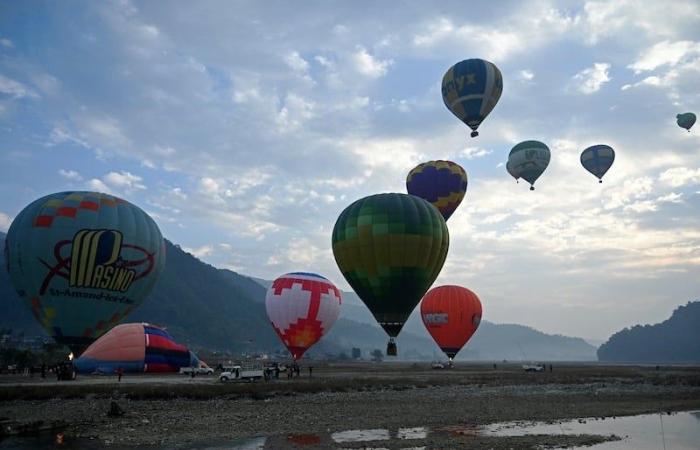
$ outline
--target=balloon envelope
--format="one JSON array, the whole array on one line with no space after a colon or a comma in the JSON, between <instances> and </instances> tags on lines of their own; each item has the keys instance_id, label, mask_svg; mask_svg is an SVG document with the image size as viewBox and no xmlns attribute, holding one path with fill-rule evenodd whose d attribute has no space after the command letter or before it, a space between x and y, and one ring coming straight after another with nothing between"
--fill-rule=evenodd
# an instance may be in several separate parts
<instances>
[{"instance_id":1,"label":"balloon envelope","mask_svg":"<svg viewBox=\"0 0 700 450\"><path fill-rule=\"evenodd\" d=\"M276 279L267 291L265 303L268 317L276 333L292 354L293 358L297 360L329 330L338 318L340 312L341 294L335 285L325 278L313 273L296 272L284 275Z\"/></svg>"},{"instance_id":2,"label":"balloon envelope","mask_svg":"<svg viewBox=\"0 0 700 450\"><path fill-rule=\"evenodd\" d=\"M550 152L548 148L544 143L532 140L522 142L518 144L510 151L508 160L513 171L532 185L538 179L548 166L550 159Z\"/></svg>"},{"instance_id":3,"label":"balloon envelope","mask_svg":"<svg viewBox=\"0 0 700 450\"><path fill-rule=\"evenodd\" d=\"M163 238L155 222L137 206L114 196L93 192L61 192L38 199L22 210L14 220L8 232L5 249L10 277L15 289L39 322L58 343L68 345L77 356L96 339L122 320L147 297L164 266L165 259Z\"/></svg>"},{"instance_id":4,"label":"balloon envelope","mask_svg":"<svg viewBox=\"0 0 700 450\"><path fill-rule=\"evenodd\" d=\"M449 245L449 234L444 218L434 206L419 197L404 194L390 193L373 195L356 201L346 208L340 215L333 230L332 241L333 252L337 263L343 275L383 328L392 338L397 336L411 312L438 275L444 263Z\"/></svg>"},{"instance_id":5,"label":"balloon envelope","mask_svg":"<svg viewBox=\"0 0 700 450\"><path fill-rule=\"evenodd\" d=\"M696 115L691 112L687 112L689 113L684 113L676 115L678 127L679 126L689 131L692 127L696 121Z\"/></svg>"},{"instance_id":6,"label":"balloon envelope","mask_svg":"<svg viewBox=\"0 0 700 450\"><path fill-rule=\"evenodd\" d=\"M516 171L514 169L511 162L509 160L506 164L506 169L511 176L517 181L520 177L519 173Z\"/></svg>"},{"instance_id":7,"label":"balloon envelope","mask_svg":"<svg viewBox=\"0 0 700 450\"><path fill-rule=\"evenodd\" d=\"M181 367L194 367L205 366L187 347L176 343L170 335L162 328L145 323L129 323L116 326L89 346L80 357L74 360L74 366L79 373L116 373L119 368L126 372L178 372Z\"/></svg>"},{"instance_id":8,"label":"balloon envelope","mask_svg":"<svg viewBox=\"0 0 700 450\"><path fill-rule=\"evenodd\" d=\"M445 74L442 81L442 97L447 108L459 119L473 130L472 137L479 135L476 131L481 123L495 107L502 93L503 87L503 79L500 71L493 63L480 59L468 59L460 62L451 67Z\"/></svg>"},{"instance_id":9,"label":"balloon envelope","mask_svg":"<svg viewBox=\"0 0 700 450\"><path fill-rule=\"evenodd\" d=\"M615 152L610 146L604 145L595 145L585 149L580 156L580 161L584 168L599 179L601 179L613 164L615 157Z\"/></svg>"},{"instance_id":10,"label":"balloon envelope","mask_svg":"<svg viewBox=\"0 0 700 450\"><path fill-rule=\"evenodd\" d=\"M482 315L482 306L480 300L471 290L458 286L448 285L434 288L429 291L421 301L421 317L426 328L440 348L441 348L451 360L455 356L471 337L479 326Z\"/></svg>"},{"instance_id":11,"label":"balloon envelope","mask_svg":"<svg viewBox=\"0 0 700 450\"><path fill-rule=\"evenodd\" d=\"M421 163L409 172L406 183L408 193L419 197L429 202L438 209L446 221L451 216L464 198L468 185L467 175L463 168L454 162L437 160Z\"/></svg>"}]
</instances>

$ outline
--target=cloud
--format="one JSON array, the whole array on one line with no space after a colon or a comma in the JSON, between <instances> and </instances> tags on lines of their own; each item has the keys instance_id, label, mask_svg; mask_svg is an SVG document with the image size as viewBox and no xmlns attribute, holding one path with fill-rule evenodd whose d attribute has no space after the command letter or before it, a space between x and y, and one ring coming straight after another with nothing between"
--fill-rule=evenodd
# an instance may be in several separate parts
<instances>
[{"instance_id":1,"label":"cloud","mask_svg":"<svg viewBox=\"0 0 700 450\"><path fill-rule=\"evenodd\" d=\"M37 99L39 98L39 95L31 89L19 82L10 78L4 76L0 74L0 93L8 95L16 99L26 98Z\"/></svg>"},{"instance_id":2,"label":"cloud","mask_svg":"<svg viewBox=\"0 0 700 450\"><path fill-rule=\"evenodd\" d=\"M686 167L676 167L668 169L659 175L659 181L666 184L672 188L676 188L692 184L700 184L700 168L696 169L690 169Z\"/></svg>"},{"instance_id":3,"label":"cloud","mask_svg":"<svg viewBox=\"0 0 700 450\"><path fill-rule=\"evenodd\" d=\"M105 184L102 180L96 178L92 178L87 183L87 187L91 190L103 193L113 194L112 189Z\"/></svg>"},{"instance_id":4,"label":"cloud","mask_svg":"<svg viewBox=\"0 0 700 450\"><path fill-rule=\"evenodd\" d=\"M13 219L8 215L6 213L0 212L0 231L5 232L8 230L11 224Z\"/></svg>"},{"instance_id":5,"label":"cloud","mask_svg":"<svg viewBox=\"0 0 700 450\"><path fill-rule=\"evenodd\" d=\"M680 41L674 42L666 41L662 41L645 50L635 62L627 67L638 73L653 70L661 66L668 65L672 67L677 65L691 56L696 56L700 54L700 42L688 41Z\"/></svg>"},{"instance_id":6,"label":"cloud","mask_svg":"<svg viewBox=\"0 0 700 450\"><path fill-rule=\"evenodd\" d=\"M118 189L122 189L127 191L140 190L146 189L146 186L142 184L142 177L134 175L127 171L123 171L119 172L110 172L103 177L104 182Z\"/></svg>"},{"instance_id":7,"label":"cloud","mask_svg":"<svg viewBox=\"0 0 700 450\"><path fill-rule=\"evenodd\" d=\"M14 45L12 41L6 38L0 38L0 45L1 45L6 48L14 48Z\"/></svg>"},{"instance_id":8,"label":"cloud","mask_svg":"<svg viewBox=\"0 0 700 450\"><path fill-rule=\"evenodd\" d=\"M467 147L460 152L459 155L469 160L477 158L483 157L492 153L492 151L484 148L476 147Z\"/></svg>"},{"instance_id":9,"label":"cloud","mask_svg":"<svg viewBox=\"0 0 700 450\"><path fill-rule=\"evenodd\" d=\"M589 95L599 91L602 85L610 81L611 79L608 72L611 66L609 63L594 63L593 67L585 69L573 76L573 80L577 85L577 89L584 94Z\"/></svg>"},{"instance_id":10,"label":"cloud","mask_svg":"<svg viewBox=\"0 0 700 450\"><path fill-rule=\"evenodd\" d=\"M372 55L363 47L359 47L356 52L352 55L352 59L355 69L360 73L371 78L379 78L385 75L388 71L389 67L393 64L393 60L389 59L382 60Z\"/></svg>"},{"instance_id":11,"label":"cloud","mask_svg":"<svg viewBox=\"0 0 700 450\"><path fill-rule=\"evenodd\" d=\"M59 172L58 170L59 175L68 180L76 181L80 181L83 179L81 175L76 171L72 170L59 169Z\"/></svg>"},{"instance_id":12,"label":"cloud","mask_svg":"<svg viewBox=\"0 0 700 450\"><path fill-rule=\"evenodd\" d=\"M183 247L183 251L184 250L199 259L201 259L211 255L214 251L214 247L211 245L205 245L195 248Z\"/></svg>"},{"instance_id":13,"label":"cloud","mask_svg":"<svg viewBox=\"0 0 700 450\"><path fill-rule=\"evenodd\" d=\"M531 81L533 80L535 75L532 71L528 70L522 70L518 72L518 78L522 81Z\"/></svg>"}]
</instances>

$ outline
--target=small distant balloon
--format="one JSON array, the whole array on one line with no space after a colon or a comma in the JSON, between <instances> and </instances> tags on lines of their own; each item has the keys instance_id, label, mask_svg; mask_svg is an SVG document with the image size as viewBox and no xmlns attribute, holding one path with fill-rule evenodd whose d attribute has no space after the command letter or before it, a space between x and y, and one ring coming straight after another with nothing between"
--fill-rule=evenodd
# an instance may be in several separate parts
<instances>
[{"instance_id":1,"label":"small distant balloon","mask_svg":"<svg viewBox=\"0 0 700 450\"><path fill-rule=\"evenodd\" d=\"M453 214L462 201L466 193L468 181L466 172L459 164L449 161L438 160L422 163L410 171L407 177L406 184L408 193L419 197L427 201L437 208L446 221Z\"/></svg>"},{"instance_id":2,"label":"small distant balloon","mask_svg":"<svg viewBox=\"0 0 700 450\"><path fill-rule=\"evenodd\" d=\"M696 121L696 115L690 111L686 113L681 113L676 116L678 126L685 129L689 132L692 127Z\"/></svg>"},{"instance_id":3,"label":"small distant balloon","mask_svg":"<svg viewBox=\"0 0 700 450\"><path fill-rule=\"evenodd\" d=\"M530 190L534 190L534 183L542 174L546 169L550 161L551 154L549 149L544 143L537 141L532 140L519 143L509 152L508 163L513 171L526 181L531 184Z\"/></svg>"},{"instance_id":4,"label":"small distant balloon","mask_svg":"<svg viewBox=\"0 0 700 450\"><path fill-rule=\"evenodd\" d=\"M600 183L602 183L602 178L612 165L615 158L615 152L609 145L595 145L585 149L580 156L581 163L585 169L598 178Z\"/></svg>"},{"instance_id":5,"label":"small distant balloon","mask_svg":"<svg viewBox=\"0 0 700 450\"><path fill-rule=\"evenodd\" d=\"M472 129L471 137L479 136L477 130L481 123L495 107L503 91L503 79L500 71L493 63L480 59L468 59L460 62L451 67L445 74L442 81L442 94L445 105L455 116Z\"/></svg>"}]
</instances>

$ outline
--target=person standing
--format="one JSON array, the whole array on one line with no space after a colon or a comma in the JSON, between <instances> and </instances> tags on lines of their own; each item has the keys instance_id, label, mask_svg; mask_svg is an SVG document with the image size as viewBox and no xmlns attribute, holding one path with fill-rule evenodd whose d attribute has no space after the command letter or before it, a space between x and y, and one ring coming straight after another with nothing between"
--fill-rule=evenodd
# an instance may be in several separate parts
<instances>
[{"instance_id":1,"label":"person standing","mask_svg":"<svg viewBox=\"0 0 700 450\"><path fill-rule=\"evenodd\" d=\"M308 367L309 374L309 378L313 377L312 376L312 373L313 367L311 366Z\"/></svg>"},{"instance_id":2,"label":"person standing","mask_svg":"<svg viewBox=\"0 0 700 450\"><path fill-rule=\"evenodd\" d=\"M123 369L122 367L118 367L117 372L118 378L118 382L122 382L121 381L123 374Z\"/></svg>"}]
</instances>

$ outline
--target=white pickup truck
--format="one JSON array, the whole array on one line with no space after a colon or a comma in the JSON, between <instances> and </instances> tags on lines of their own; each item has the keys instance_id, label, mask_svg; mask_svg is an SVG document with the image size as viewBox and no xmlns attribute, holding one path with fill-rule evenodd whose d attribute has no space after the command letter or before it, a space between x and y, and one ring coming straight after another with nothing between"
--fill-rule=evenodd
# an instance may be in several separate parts
<instances>
[{"instance_id":1,"label":"white pickup truck","mask_svg":"<svg viewBox=\"0 0 700 450\"><path fill-rule=\"evenodd\" d=\"M225 370L219 377L219 381L225 382L235 380L243 380L252 381L264 378L264 369L261 367L244 367L237 365L231 367L225 368Z\"/></svg>"}]
</instances>

